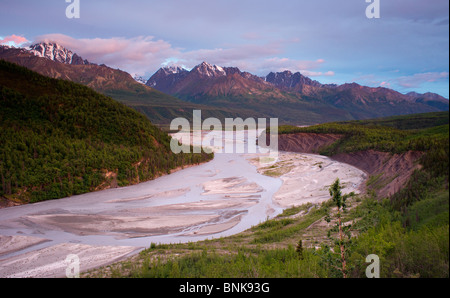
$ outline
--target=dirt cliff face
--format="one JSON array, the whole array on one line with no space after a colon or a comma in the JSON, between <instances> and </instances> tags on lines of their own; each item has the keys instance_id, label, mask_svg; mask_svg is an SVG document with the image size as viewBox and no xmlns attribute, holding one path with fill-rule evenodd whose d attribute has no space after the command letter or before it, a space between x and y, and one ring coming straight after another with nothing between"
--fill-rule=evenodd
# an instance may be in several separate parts
<instances>
[{"instance_id":1,"label":"dirt cliff face","mask_svg":"<svg viewBox=\"0 0 450 298\"><path fill-rule=\"evenodd\" d=\"M331 134L302 133L298 133L294 134L285 134L279 135L279 150L284 151L306 153L318 153L319 149L323 147L328 146L338 140L342 136Z\"/></svg>"},{"instance_id":2,"label":"dirt cliff face","mask_svg":"<svg viewBox=\"0 0 450 298\"><path fill-rule=\"evenodd\" d=\"M375 191L378 197L382 198L390 196L397 192L405 186L413 172L421 167L418 163L419 158L422 156L422 152L416 152L410 151L400 154L393 154L385 152L381 152L372 150L362 151L362 152L339 154L332 157L334 159L338 161L350 164L366 172L370 175L367 184L367 189Z\"/></svg>"},{"instance_id":3,"label":"dirt cliff face","mask_svg":"<svg viewBox=\"0 0 450 298\"><path fill-rule=\"evenodd\" d=\"M346 163L356 167L366 172L369 178L366 183L366 190L375 192L378 198L383 198L392 195L401 189L408 181L413 172L421 167L418 162L423 153L410 151L400 154L394 154L372 150L350 153L342 153L330 157L338 161ZM340 136L328 134L299 133L297 134L288 134L279 136L279 150L304 153L317 153L321 147L330 145L340 138Z\"/></svg>"}]
</instances>

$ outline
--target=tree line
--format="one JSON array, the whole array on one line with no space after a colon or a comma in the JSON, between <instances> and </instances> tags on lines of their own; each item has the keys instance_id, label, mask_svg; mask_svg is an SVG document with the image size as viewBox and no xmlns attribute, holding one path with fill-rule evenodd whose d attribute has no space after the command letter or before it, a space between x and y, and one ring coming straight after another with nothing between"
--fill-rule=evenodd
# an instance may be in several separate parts
<instances>
[{"instance_id":1,"label":"tree line","mask_svg":"<svg viewBox=\"0 0 450 298\"><path fill-rule=\"evenodd\" d=\"M84 86L67 81L51 79L5 61L0 61L0 196L24 202L33 202L64 197L92 191L105 184L111 183L110 179L115 179L118 187L152 179L177 168L210 160L212 156L205 153L197 154L173 154L170 149L170 136L153 125L146 117L132 109L125 106ZM106 173L114 173L109 178Z\"/></svg>"}]
</instances>

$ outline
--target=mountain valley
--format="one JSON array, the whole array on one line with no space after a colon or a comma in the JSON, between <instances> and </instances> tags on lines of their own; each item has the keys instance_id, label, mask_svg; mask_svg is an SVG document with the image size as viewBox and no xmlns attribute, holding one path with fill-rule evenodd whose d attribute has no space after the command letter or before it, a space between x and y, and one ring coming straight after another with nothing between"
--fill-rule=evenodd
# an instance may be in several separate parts
<instances>
[{"instance_id":1,"label":"mountain valley","mask_svg":"<svg viewBox=\"0 0 450 298\"><path fill-rule=\"evenodd\" d=\"M204 62L189 70L176 66L162 67L144 83L145 79L141 77L137 80L124 71L89 62L71 51L55 43L41 43L33 45L28 49L0 46L0 58L21 65L50 77L63 79L83 84L132 107L146 115L154 124L168 124L177 117L192 118L192 110L202 110L204 117L214 117L219 119L240 117L245 119L249 117L260 118L278 118L280 123L300 125L307 125L335 121L364 119L427 112L447 111L449 107L448 99L432 93L420 94L413 92L405 94L383 87L374 88L351 83L341 85L329 84L322 84L307 77L298 72L272 72L262 78L234 67L222 67Z\"/></svg>"}]
</instances>

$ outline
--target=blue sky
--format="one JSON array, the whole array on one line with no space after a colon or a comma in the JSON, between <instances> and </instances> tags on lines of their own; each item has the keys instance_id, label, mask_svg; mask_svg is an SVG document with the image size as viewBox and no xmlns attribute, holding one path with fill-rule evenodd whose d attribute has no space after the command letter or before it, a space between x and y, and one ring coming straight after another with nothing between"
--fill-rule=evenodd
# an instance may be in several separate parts
<instances>
[{"instance_id":1,"label":"blue sky","mask_svg":"<svg viewBox=\"0 0 450 298\"><path fill-rule=\"evenodd\" d=\"M25 46L38 41L56 41L77 53L84 58L96 63L103 63L147 78L163 65L175 63L190 68L204 61L221 66L234 66L257 75L266 75L271 71L291 70L300 72L323 83L338 83L355 82L370 86L385 86L405 93L410 91L435 92L449 98L449 0L380 0L380 19L370 19L366 17L366 8L370 5L364 0L169 0L160 1L128 0L80 0L80 19L69 19L65 16L68 4L65 0L0 0L0 43Z\"/></svg>"}]
</instances>

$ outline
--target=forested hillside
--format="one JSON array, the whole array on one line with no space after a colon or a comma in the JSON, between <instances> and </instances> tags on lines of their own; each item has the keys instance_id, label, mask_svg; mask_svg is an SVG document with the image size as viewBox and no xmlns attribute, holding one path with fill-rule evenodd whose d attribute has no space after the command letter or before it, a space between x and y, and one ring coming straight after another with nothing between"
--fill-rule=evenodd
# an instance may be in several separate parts
<instances>
[{"instance_id":1,"label":"forested hillside","mask_svg":"<svg viewBox=\"0 0 450 298\"><path fill-rule=\"evenodd\" d=\"M245 118L255 116L252 110L243 111L242 109L236 110L228 108L219 108L206 105L202 105L186 102L139 83L134 80L131 75L123 71L109 67L105 65L97 65L90 63L86 65L71 65L38 56L25 49L0 46L0 58L25 67L38 73L48 77L67 80L87 86L102 94L112 98L124 104L133 108L146 116L151 120L153 124L161 124L168 125L174 118L181 117L192 120L192 110L202 110L202 114L204 118L213 117L221 119L241 117Z\"/></svg>"},{"instance_id":2,"label":"forested hillside","mask_svg":"<svg viewBox=\"0 0 450 298\"><path fill-rule=\"evenodd\" d=\"M38 74L27 69L2 60L0 64L0 196L5 200L21 203L33 202L64 197L110 187L127 185L155 178L176 168L209 160L213 156L204 154L173 154L170 150L170 137L152 124L144 115L82 85L67 81L52 79Z\"/></svg>"}]
</instances>

